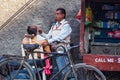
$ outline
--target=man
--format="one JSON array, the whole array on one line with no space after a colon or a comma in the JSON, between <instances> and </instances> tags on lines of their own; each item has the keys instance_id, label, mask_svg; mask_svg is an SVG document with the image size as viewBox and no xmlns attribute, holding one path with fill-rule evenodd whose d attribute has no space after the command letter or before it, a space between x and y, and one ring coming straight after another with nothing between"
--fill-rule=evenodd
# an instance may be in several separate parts
<instances>
[{"instance_id":1,"label":"man","mask_svg":"<svg viewBox=\"0 0 120 80\"><path fill-rule=\"evenodd\" d=\"M68 22L68 21L65 20L66 16L66 12L65 9L61 8L57 8L59 9L56 9L55 13L56 21L55 25L53 25L48 33L49 34L45 34L39 27L39 32L42 36L46 38L48 40L46 40L42 43L44 46L52 43L56 41L66 40L64 41L69 42L70 42L70 35L72 31L72 30ZM63 68L63 66L67 64L66 57L60 56L56 58L56 60L59 70Z\"/></svg>"},{"instance_id":2,"label":"man","mask_svg":"<svg viewBox=\"0 0 120 80\"><path fill-rule=\"evenodd\" d=\"M65 9L61 8L57 8L59 9L56 9L55 13L56 21L57 21L55 25L53 25L48 33L49 34L45 34L40 28L39 30L40 34L47 39L45 42L42 43L45 45L50 44L56 41L66 40L68 43L70 40L70 35L72 31L72 30L68 22L68 21L65 20L66 16L66 12Z\"/></svg>"}]
</instances>

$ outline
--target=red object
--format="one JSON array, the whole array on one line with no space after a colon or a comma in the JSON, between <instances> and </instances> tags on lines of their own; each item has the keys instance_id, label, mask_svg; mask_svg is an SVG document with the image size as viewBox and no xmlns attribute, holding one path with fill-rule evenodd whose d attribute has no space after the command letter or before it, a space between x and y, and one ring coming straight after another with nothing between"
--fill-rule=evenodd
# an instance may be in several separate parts
<instances>
[{"instance_id":1,"label":"red object","mask_svg":"<svg viewBox=\"0 0 120 80\"><path fill-rule=\"evenodd\" d=\"M94 66L99 69L103 71L120 71L120 56L116 55L104 55L98 54L100 55L96 54L98 55L94 54L84 54L83 57L83 62L90 65Z\"/></svg>"},{"instance_id":2,"label":"red object","mask_svg":"<svg viewBox=\"0 0 120 80\"><path fill-rule=\"evenodd\" d=\"M115 32L109 32L107 33L108 37L113 37L114 33Z\"/></svg>"},{"instance_id":3,"label":"red object","mask_svg":"<svg viewBox=\"0 0 120 80\"><path fill-rule=\"evenodd\" d=\"M81 19L81 9L80 9L75 18L79 20Z\"/></svg>"},{"instance_id":4,"label":"red object","mask_svg":"<svg viewBox=\"0 0 120 80\"><path fill-rule=\"evenodd\" d=\"M50 66L51 68L50 61L48 58L47 60L45 60L46 66L44 67L44 71L46 75L51 75ZM45 54L45 58L47 57Z\"/></svg>"},{"instance_id":5,"label":"red object","mask_svg":"<svg viewBox=\"0 0 120 80\"><path fill-rule=\"evenodd\" d=\"M120 38L120 30L115 30L114 33L113 37L116 38Z\"/></svg>"},{"instance_id":6,"label":"red object","mask_svg":"<svg viewBox=\"0 0 120 80\"><path fill-rule=\"evenodd\" d=\"M80 32L80 51L81 55L84 54L84 36L85 32L84 34L85 28L85 15L86 17L85 12L85 0L81 0L81 19Z\"/></svg>"}]
</instances>

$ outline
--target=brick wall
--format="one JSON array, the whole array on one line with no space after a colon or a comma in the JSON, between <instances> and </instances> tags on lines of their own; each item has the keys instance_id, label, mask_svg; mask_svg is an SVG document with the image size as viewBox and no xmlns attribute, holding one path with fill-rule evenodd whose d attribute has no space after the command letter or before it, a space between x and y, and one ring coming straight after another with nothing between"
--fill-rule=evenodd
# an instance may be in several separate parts
<instances>
[{"instance_id":1,"label":"brick wall","mask_svg":"<svg viewBox=\"0 0 120 80\"><path fill-rule=\"evenodd\" d=\"M26 3L30 0L0 0L0 26L11 16L18 10Z\"/></svg>"},{"instance_id":2,"label":"brick wall","mask_svg":"<svg viewBox=\"0 0 120 80\"><path fill-rule=\"evenodd\" d=\"M49 32L48 31L50 28L51 23L54 22L54 10L55 12L56 8L61 7L65 8L67 12L67 20L69 20L73 30L73 32L74 35L71 36L75 39L73 40L71 40L75 42L79 41L79 25L78 23L74 18L80 7L80 0L37 0L29 7L20 15L12 21L11 22L7 27L2 29L0 32L0 54L21 54L21 52L20 45L25 33L26 33L27 26L33 24L38 24L42 26L45 32ZM8 1L11 1L9 0L2 0L7 2L5 3L7 4ZM5 17L3 13L0 17L3 16ZM1 2L0 0L0 4L5 2ZM15 0L18 1L23 1L21 0ZM1 10L5 10L3 9L5 8L1 9ZM9 5L11 2L8 3ZM77 44L76 42L75 44ZM17 5L16 6L17 8Z\"/></svg>"}]
</instances>

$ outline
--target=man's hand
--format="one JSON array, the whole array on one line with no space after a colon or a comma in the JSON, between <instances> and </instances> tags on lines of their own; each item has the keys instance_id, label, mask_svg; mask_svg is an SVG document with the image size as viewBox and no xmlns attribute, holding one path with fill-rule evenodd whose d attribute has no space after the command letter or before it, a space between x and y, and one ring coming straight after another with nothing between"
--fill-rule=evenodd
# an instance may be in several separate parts
<instances>
[{"instance_id":1,"label":"man's hand","mask_svg":"<svg viewBox=\"0 0 120 80\"><path fill-rule=\"evenodd\" d=\"M41 27L38 27L38 30L39 34L42 34L43 31Z\"/></svg>"},{"instance_id":2,"label":"man's hand","mask_svg":"<svg viewBox=\"0 0 120 80\"><path fill-rule=\"evenodd\" d=\"M42 42L42 46L47 46L49 44L47 40L45 40Z\"/></svg>"}]
</instances>

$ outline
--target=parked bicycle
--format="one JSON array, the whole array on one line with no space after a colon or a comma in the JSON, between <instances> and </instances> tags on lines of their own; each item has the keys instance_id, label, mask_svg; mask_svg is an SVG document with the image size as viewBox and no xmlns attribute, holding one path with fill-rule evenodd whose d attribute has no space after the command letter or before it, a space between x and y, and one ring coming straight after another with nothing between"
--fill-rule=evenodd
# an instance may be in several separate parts
<instances>
[{"instance_id":1,"label":"parked bicycle","mask_svg":"<svg viewBox=\"0 0 120 80\"><path fill-rule=\"evenodd\" d=\"M23 47L27 50L27 54L29 57L29 54L38 53L45 54L49 54L49 57L43 58L45 59L41 59L38 61L43 62L47 59L57 56L67 56L68 60L68 64L67 64L60 70L54 75L50 77L51 78L47 80L56 80L55 78L64 70L68 67L69 67L69 69L64 75L61 80L106 80L105 76L104 75L101 71L94 67L89 65L84 64L86 63L81 63L75 64L73 63L70 51L72 49L74 49L80 46L78 45L69 47L66 49L62 46L57 47L56 52L46 53L47 52L34 51L35 49L39 47L39 45L35 44L28 44ZM40 80L44 80L44 78L40 76L42 75L40 73L44 70L43 66L42 68L38 66L37 67L36 61L32 55L33 59L34 68L33 66L31 67L27 61L27 56L25 57L19 56L3 55L3 58L5 58L0 61L0 80L17 80L17 77L22 78L22 80ZM25 77L24 78L20 77L23 75L23 71L25 73ZM36 75L34 74L37 74L37 79L36 79ZM27 46L29 46L31 47L29 47ZM26 46L28 47L26 47L25 46Z\"/></svg>"}]
</instances>

